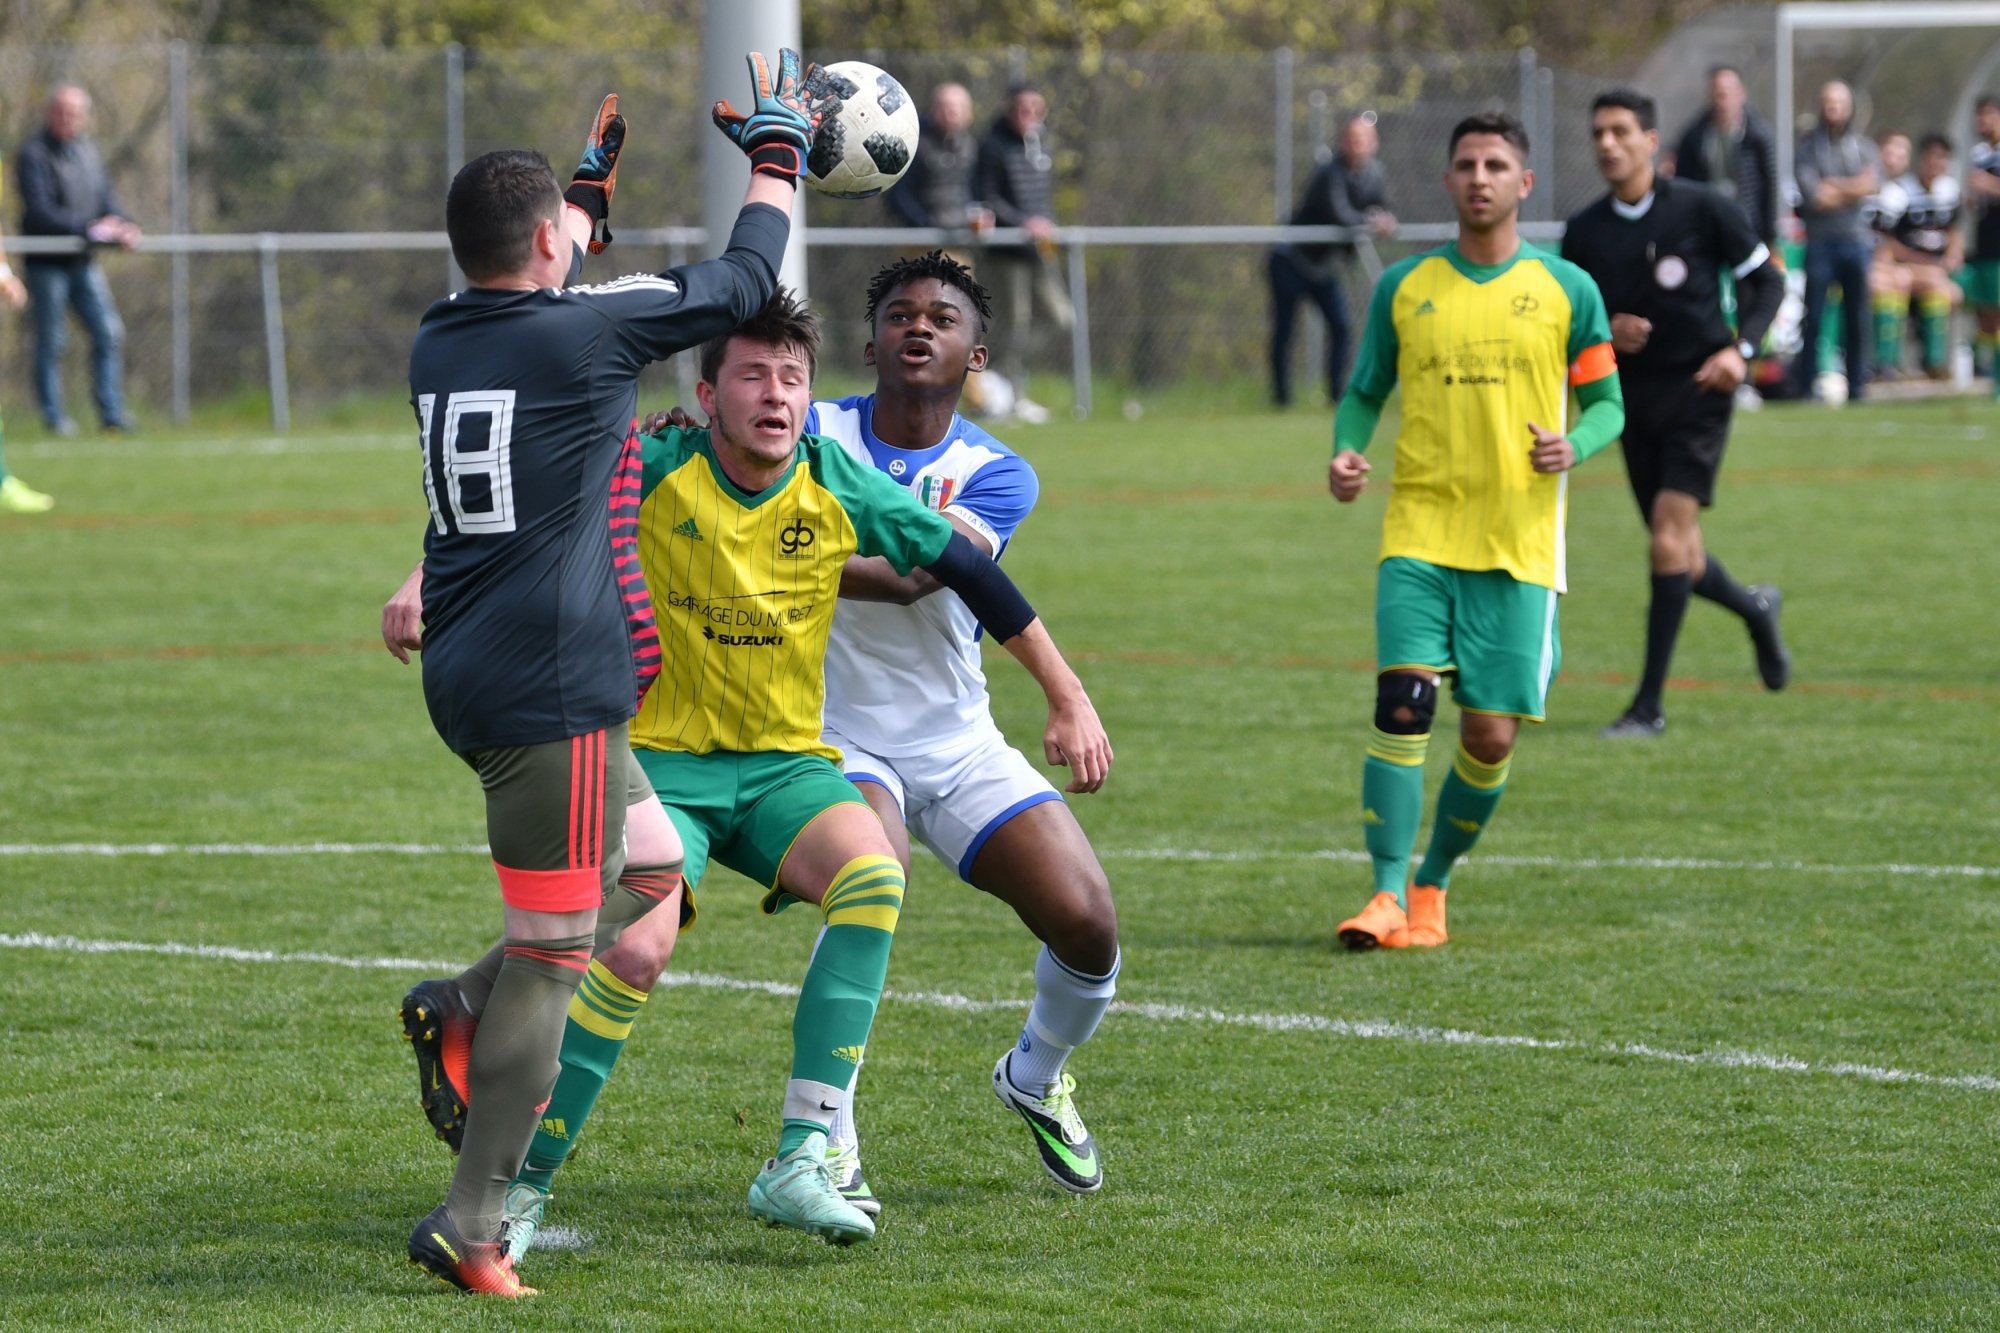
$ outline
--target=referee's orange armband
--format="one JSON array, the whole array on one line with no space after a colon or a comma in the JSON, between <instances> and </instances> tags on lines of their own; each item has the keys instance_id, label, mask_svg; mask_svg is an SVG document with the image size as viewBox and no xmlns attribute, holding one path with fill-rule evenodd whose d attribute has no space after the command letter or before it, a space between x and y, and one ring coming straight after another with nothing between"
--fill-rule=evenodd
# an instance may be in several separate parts
<instances>
[{"instance_id":1,"label":"referee's orange armband","mask_svg":"<svg viewBox=\"0 0 2000 1333\"><path fill-rule=\"evenodd\" d=\"M1585 349L1570 368L1569 383L1574 387L1598 381L1615 373L1617 368L1613 347L1609 341Z\"/></svg>"}]
</instances>

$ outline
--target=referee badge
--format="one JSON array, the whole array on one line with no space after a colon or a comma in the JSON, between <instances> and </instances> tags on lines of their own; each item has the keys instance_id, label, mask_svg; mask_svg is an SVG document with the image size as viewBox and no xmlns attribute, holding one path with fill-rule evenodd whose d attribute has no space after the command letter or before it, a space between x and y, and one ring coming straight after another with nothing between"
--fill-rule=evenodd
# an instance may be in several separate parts
<instances>
[{"instance_id":1,"label":"referee badge","mask_svg":"<svg viewBox=\"0 0 2000 1333\"><path fill-rule=\"evenodd\" d=\"M1678 256L1669 255L1659 259L1654 268L1654 274L1657 285L1663 289L1671 291L1680 288L1686 281L1689 273L1688 266L1685 260Z\"/></svg>"}]
</instances>

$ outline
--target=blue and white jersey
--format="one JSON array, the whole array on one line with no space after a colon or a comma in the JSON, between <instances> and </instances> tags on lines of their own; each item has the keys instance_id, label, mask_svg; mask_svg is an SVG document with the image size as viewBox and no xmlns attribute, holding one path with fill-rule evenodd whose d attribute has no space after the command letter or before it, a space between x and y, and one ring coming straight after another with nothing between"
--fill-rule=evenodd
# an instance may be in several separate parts
<instances>
[{"instance_id":1,"label":"blue and white jersey","mask_svg":"<svg viewBox=\"0 0 2000 1333\"><path fill-rule=\"evenodd\" d=\"M848 600L838 602L825 661L825 727L871 753L887 758L949 751L996 734L981 660L977 621L956 594L945 588L910 606ZM903 451L882 443L871 430L873 395L814 403L804 430L836 440L853 456L901 483L932 509L961 521L988 540L997 560L1038 497L1038 480L1029 463L977 426L955 415L942 443L922 451Z\"/></svg>"}]
</instances>

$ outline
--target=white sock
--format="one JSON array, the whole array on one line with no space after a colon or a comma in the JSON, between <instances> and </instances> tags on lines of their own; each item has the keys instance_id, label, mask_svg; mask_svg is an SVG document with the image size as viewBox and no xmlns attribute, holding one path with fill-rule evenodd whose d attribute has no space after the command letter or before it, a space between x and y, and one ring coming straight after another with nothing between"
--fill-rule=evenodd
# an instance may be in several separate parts
<instances>
[{"instance_id":1,"label":"white sock","mask_svg":"<svg viewBox=\"0 0 2000 1333\"><path fill-rule=\"evenodd\" d=\"M858 1063L828 1132L829 1152L858 1146L858 1138L854 1118L854 1102L860 1068Z\"/></svg>"},{"instance_id":2,"label":"white sock","mask_svg":"<svg viewBox=\"0 0 2000 1333\"><path fill-rule=\"evenodd\" d=\"M1069 1054L1092 1036L1115 995L1119 962L1116 958L1109 974L1089 977L1066 966L1045 946L1036 962L1037 995L1007 1068L1010 1081L1020 1090L1037 1096L1057 1079Z\"/></svg>"}]
</instances>

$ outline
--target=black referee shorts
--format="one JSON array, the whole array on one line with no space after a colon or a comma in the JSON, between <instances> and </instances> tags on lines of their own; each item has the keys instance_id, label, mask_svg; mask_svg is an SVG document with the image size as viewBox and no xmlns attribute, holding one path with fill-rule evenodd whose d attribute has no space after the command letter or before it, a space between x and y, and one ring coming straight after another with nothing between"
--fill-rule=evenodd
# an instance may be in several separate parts
<instances>
[{"instance_id":1,"label":"black referee shorts","mask_svg":"<svg viewBox=\"0 0 2000 1333\"><path fill-rule=\"evenodd\" d=\"M1696 385L1691 372L1672 376L1621 376L1626 420L1622 443L1630 484L1644 521L1650 523L1655 498L1661 490L1675 490L1695 497L1704 508L1712 504L1715 480L1725 451L1733 402L1732 394L1708 392Z\"/></svg>"}]
</instances>

